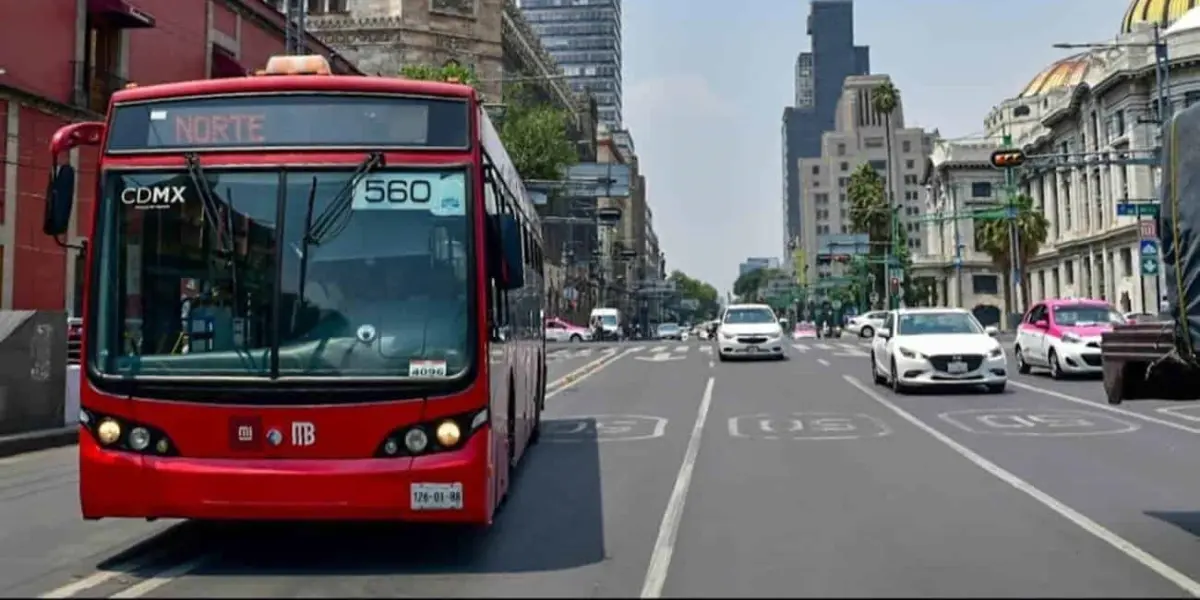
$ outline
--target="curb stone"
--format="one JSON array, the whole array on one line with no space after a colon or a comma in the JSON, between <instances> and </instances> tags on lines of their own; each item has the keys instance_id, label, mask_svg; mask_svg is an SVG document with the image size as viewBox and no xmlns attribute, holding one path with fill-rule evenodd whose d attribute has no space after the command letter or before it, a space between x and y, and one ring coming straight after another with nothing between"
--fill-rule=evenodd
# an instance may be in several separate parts
<instances>
[{"instance_id":1,"label":"curb stone","mask_svg":"<svg viewBox=\"0 0 1200 600\"><path fill-rule=\"evenodd\" d=\"M40 450L72 445L78 443L79 428L78 424L73 426L45 430L41 430L16 434L0 436L0 458Z\"/></svg>"}]
</instances>

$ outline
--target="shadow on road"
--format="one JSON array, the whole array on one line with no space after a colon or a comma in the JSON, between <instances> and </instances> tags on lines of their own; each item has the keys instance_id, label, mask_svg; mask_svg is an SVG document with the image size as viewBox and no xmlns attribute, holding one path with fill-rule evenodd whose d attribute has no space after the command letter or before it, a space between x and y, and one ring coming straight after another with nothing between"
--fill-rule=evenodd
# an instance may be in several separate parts
<instances>
[{"instance_id":1,"label":"shadow on road","mask_svg":"<svg viewBox=\"0 0 1200 600\"><path fill-rule=\"evenodd\" d=\"M1145 511L1144 514L1151 517L1175 526L1196 537L1200 537L1200 511Z\"/></svg>"},{"instance_id":2,"label":"shadow on road","mask_svg":"<svg viewBox=\"0 0 1200 600\"><path fill-rule=\"evenodd\" d=\"M151 541L106 560L98 568L115 570L135 556L165 553L172 557L159 563L176 563L202 555L216 555L216 559L191 575L332 575L517 573L575 568L604 560L605 552L600 464L594 422L569 443L544 443L531 449L516 472L510 497L501 509L492 528L383 523L181 523ZM553 418L542 423L549 430L563 427Z\"/></svg>"}]
</instances>

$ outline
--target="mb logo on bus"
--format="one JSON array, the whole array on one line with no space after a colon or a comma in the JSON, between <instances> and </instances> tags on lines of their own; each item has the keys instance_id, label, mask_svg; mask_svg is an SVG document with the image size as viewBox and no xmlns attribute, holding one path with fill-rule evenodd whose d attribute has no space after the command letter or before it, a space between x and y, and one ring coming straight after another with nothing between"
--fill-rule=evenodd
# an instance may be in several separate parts
<instances>
[{"instance_id":1,"label":"mb logo on bus","mask_svg":"<svg viewBox=\"0 0 1200 600\"><path fill-rule=\"evenodd\" d=\"M132 205L140 209L164 209L174 205L181 205L185 203L184 193L186 188L182 186L171 186L169 187L140 187L123 189L120 195L121 202L126 205Z\"/></svg>"},{"instance_id":2,"label":"mb logo on bus","mask_svg":"<svg viewBox=\"0 0 1200 600\"><path fill-rule=\"evenodd\" d=\"M291 430L291 441L293 446L312 446L315 442L315 425L310 422L297 421L292 423Z\"/></svg>"}]
</instances>

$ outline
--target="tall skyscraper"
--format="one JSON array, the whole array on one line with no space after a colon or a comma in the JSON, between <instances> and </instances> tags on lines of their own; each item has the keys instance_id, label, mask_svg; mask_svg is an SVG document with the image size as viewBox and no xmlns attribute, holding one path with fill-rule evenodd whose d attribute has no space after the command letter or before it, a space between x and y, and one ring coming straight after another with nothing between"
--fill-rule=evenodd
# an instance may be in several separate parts
<instances>
[{"instance_id":1,"label":"tall skyscraper","mask_svg":"<svg viewBox=\"0 0 1200 600\"><path fill-rule=\"evenodd\" d=\"M564 2L560 0L519 0L519 7L535 32L540 36L543 46L562 68L573 89L589 93L596 98L600 121L614 130L622 129L622 25L621 0L589 0L585 2Z\"/></svg>"},{"instance_id":2,"label":"tall skyscraper","mask_svg":"<svg viewBox=\"0 0 1200 600\"><path fill-rule=\"evenodd\" d=\"M782 120L783 156L783 255L790 258L787 244L802 235L801 191L805 181L797 166L800 158L819 158L821 151L821 137L823 133L834 129L837 105L846 76L869 74L869 47L854 45L853 0L811 0L807 26L811 51L799 53L795 68L795 106L784 108Z\"/></svg>"}]
</instances>

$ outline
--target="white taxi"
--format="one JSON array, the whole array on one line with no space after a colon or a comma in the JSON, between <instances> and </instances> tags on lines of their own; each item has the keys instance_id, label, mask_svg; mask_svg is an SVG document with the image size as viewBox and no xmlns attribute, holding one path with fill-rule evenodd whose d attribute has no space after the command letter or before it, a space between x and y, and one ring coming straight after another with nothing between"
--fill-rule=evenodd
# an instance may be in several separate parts
<instances>
[{"instance_id":1,"label":"white taxi","mask_svg":"<svg viewBox=\"0 0 1200 600\"><path fill-rule=\"evenodd\" d=\"M926 308L922 309L903 309L889 312L880 328L875 331L870 358L872 377L876 384L890 384L895 392L903 393L914 387L982 385L991 393L1003 393L1007 382L1007 358L995 336L999 332L993 327L983 327L968 310L952 308Z\"/></svg>"}]
</instances>

